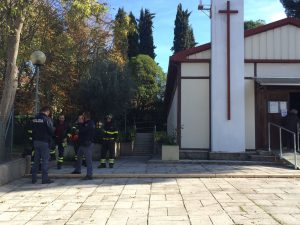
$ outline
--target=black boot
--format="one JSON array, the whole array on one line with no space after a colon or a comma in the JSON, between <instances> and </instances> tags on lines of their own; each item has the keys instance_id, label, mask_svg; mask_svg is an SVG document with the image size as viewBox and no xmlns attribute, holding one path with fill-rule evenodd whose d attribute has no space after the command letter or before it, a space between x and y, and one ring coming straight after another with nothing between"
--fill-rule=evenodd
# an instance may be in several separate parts
<instances>
[{"instance_id":1,"label":"black boot","mask_svg":"<svg viewBox=\"0 0 300 225\"><path fill-rule=\"evenodd\" d=\"M114 167L114 163L109 163L109 168L113 168Z\"/></svg>"},{"instance_id":2,"label":"black boot","mask_svg":"<svg viewBox=\"0 0 300 225\"><path fill-rule=\"evenodd\" d=\"M102 163L97 167L100 168L106 168L106 163Z\"/></svg>"},{"instance_id":3,"label":"black boot","mask_svg":"<svg viewBox=\"0 0 300 225\"><path fill-rule=\"evenodd\" d=\"M86 160L82 160L82 166L87 167Z\"/></svg>"},{"instance_id":4,"label":"black boot","mask_svg":"<svg viewBox=\"0 0 300 225\"><path fill-rule=\"evenodd\" d=\"M60 170L61 168L61 163L57 163L57 169Z\"/></svg>"}]
</instances>

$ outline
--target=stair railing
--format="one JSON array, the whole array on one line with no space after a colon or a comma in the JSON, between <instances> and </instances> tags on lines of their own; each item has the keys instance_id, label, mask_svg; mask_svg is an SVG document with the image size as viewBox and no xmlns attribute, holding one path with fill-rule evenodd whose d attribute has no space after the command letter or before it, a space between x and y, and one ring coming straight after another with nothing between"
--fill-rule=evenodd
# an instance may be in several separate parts
<instances>
[{"instance_id":1,"label":"stair railing","mask_svg":"<svg viewBox=\"0 0 300 225\"><path fill-rule=\"evenodd\" d=\"M281 126L274 123L268 122L268 149L270 153L271 151L271 128L272 126L279 129L279 133L280 151L279 155L281 159L283 154L282 139L282 131L284 131L288 133L289 135L293 135L294 151L294 168L296 169L298 168L297 163L297 145L299 149L299 145L299 133L298 131L297 133L287 129ZM297 129L299 126L299 124L297 124ZM298 138L296 138L296 135L298 136Z\"/></svg>"}]
</instances>

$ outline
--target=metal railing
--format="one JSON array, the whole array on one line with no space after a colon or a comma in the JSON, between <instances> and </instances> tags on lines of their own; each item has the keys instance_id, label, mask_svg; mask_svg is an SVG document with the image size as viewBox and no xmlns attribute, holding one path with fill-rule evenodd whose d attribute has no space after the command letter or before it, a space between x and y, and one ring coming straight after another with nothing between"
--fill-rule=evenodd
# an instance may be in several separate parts
<instances>
[{"instance_id":1,"label":"metal railing","mask_svg":"<svg viewBox=\"0 0 300 225\"><path fill-rule=\"evenodd\" d=\"M297 133L287 129L281 126L274 123L268 122L268 149L270 153L271 151L271 126L275 127L279 129L279 142L280 146L279 151L280 151L279 155L281 159L283 155L282 137L282 131L284 131L288 133L289 135L293 135L294 151L294 166L296 170L298 168L297 163L297 145L299 151L299 129L296 130L298 131ZM299 128L299 124L297 124L297 128ZM296 137L297 135L297 139Z\"/></svg>"}]
</instances>

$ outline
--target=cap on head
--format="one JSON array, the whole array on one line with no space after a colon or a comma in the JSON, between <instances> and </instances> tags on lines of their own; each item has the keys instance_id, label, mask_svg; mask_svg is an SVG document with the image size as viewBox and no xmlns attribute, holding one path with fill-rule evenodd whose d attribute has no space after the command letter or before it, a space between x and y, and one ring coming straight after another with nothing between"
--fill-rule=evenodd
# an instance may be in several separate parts
<instances>
[{"instance_id":1,"label":"cap on head","mask_svg":"<svg viewBox=\"0 0 300 225\"><path fill-rule=\"evenodd\" d=\"M298 115L296 114L298 114L298 110L294 109L292 109L291 108L290 113Z\"/></svg>"},{"instance_id":2,"label":"cap on head","mask_svg":"<svg viewBox=\"0 0 300 225\"><path fill-rule=\"evenodd\" d=\"M108 116L107 114L105 118L108 119L112 119L113 118L112 114L108 114Z\"/></svg>"}]
</instances>

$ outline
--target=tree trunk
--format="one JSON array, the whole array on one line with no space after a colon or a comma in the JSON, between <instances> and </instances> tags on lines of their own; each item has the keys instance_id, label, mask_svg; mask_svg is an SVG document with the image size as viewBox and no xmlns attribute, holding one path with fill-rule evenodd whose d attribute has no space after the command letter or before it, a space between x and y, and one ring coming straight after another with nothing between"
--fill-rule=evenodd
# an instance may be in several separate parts
<instances>
[{"instance_id":1,"label":"tree trunk","mask_svg":"<svg viewBox=\"0 0 300 225\"><path fill-rule=\"evenodd\" d=\"M8 39L7 50L7 64L5 76L4 88L2 94L0 109L0 160L4 158L6 154L5 147L4 148L5 142L5 132L7 124L13 105L17 88L18 74L18 68L16 64L18 54L20 39L20 35L23 27L24 19L23 15L18 15L14 22L13 27L14 29Z\"/></svg>"}]
</instances>

